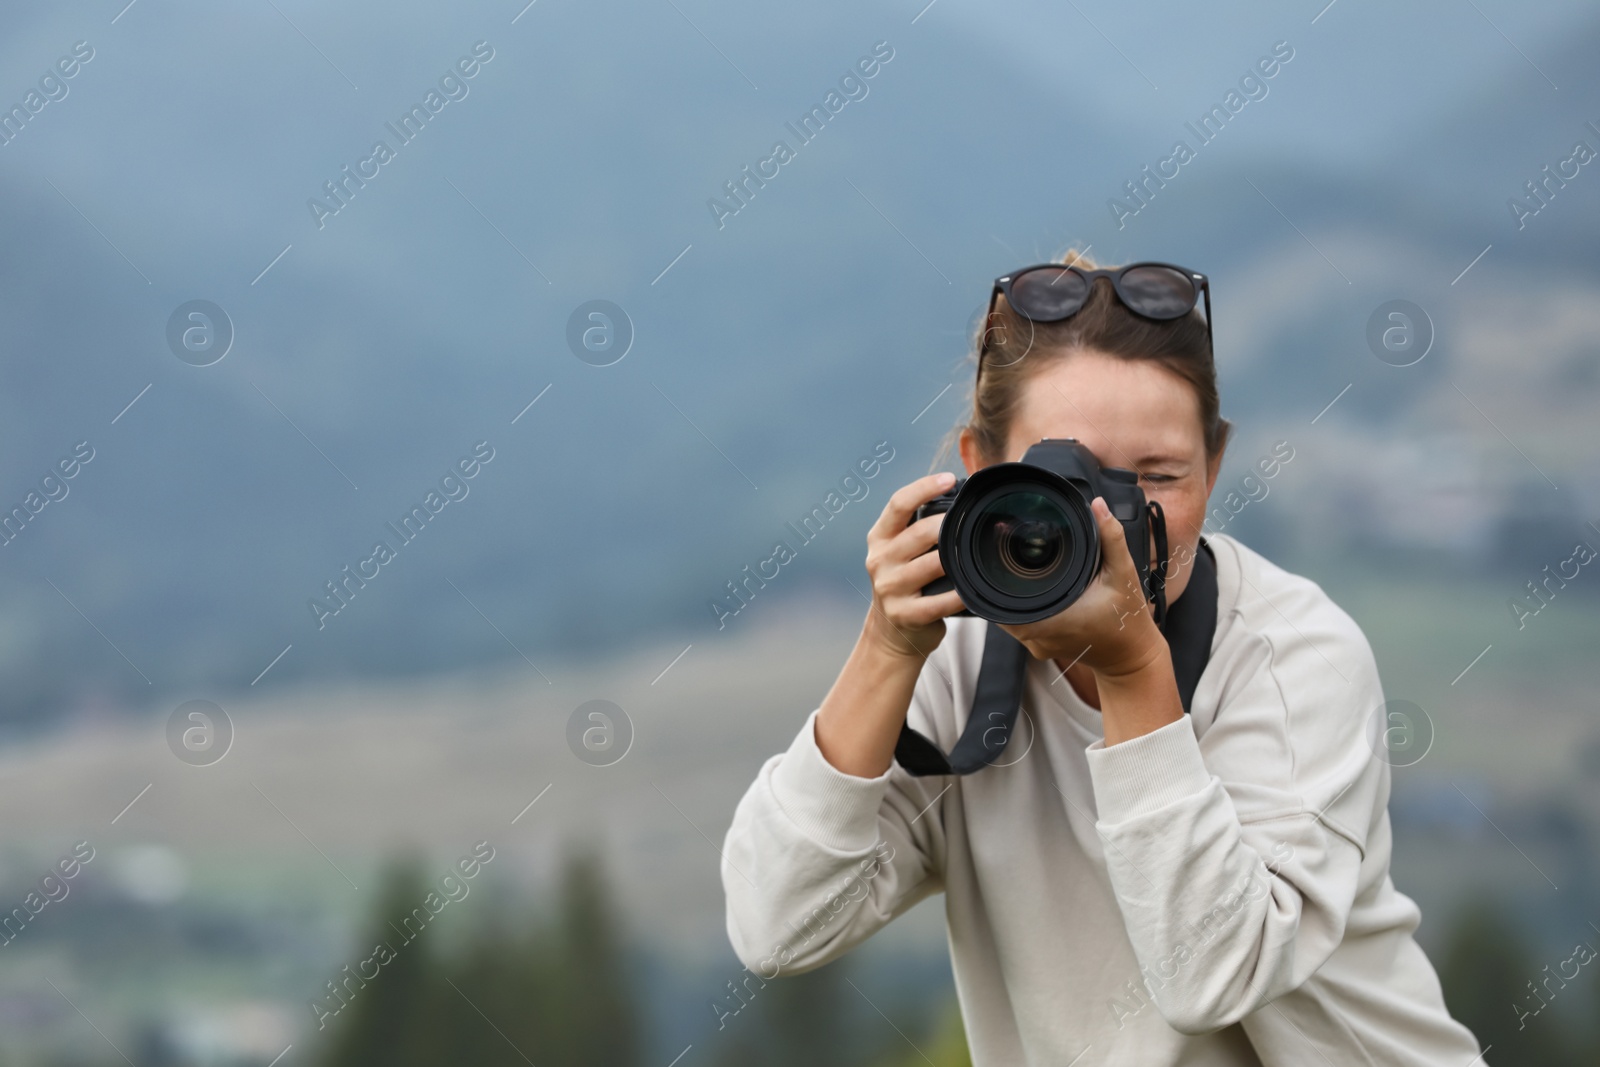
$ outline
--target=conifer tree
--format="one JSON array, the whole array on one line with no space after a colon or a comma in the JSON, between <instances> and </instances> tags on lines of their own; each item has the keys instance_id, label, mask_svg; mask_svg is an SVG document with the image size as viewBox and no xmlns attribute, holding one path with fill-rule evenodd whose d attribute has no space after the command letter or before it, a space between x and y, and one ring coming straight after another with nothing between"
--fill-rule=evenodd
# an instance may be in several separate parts
<instances>
[{"instance_id":1,"label":"conifer tree","mask_svg":"<svg viewBox=\"0 0 1600 1067\"><path fill-rule=\"evenodd\" d=\"M1570 1055L1564 1021L1552 1006L1545 1007L1534 991L1543 975L1503 905L1481 895L1468 902L1455 919L1438 972L1450 1014L1472 1030L1482 1049L1489 1049L1483 1059L1494 1067L1513 1067L1523 1063L1543 1067L1564 1067L1578 1062Z\"/></svg>"},{"instance_id":2,"label":"conifer tree","mask_svg":"<svg viewBox=\"0 0 1600 1067\"><path fill-rule=\"evenodd\" d=\"M563 870L559 898L559 923L555 938L555 973L550 975L551 991L565 1026L567 1053L562 1062L578 1065L603 1064L630 1067L640 1061L642 1025L637 997L633 990L623 952L625 942L599 857L593 850L568 848Z\"/></svg>"},{"instance_id":3,"label":"conifer tree","mask_svg":"<svg viewBox=\"0 0 1600 1067\"><path fill-rule=\"evenodd\" d=\"M331 1067L428 1067L428 1061L418 1057L420 1040L437 1024L438 970L425 928L419 928L411 914L430 890L415 857L394 862L385 876L374 912L359 940L350 949L349 971L341 970L336 979L319 990L314 1012L322 1021L323 1062ZM373 957L379 944L388 947L387 961L380 964L374 977L362 978L360 961Z\"/></svg>"}]
</instances>

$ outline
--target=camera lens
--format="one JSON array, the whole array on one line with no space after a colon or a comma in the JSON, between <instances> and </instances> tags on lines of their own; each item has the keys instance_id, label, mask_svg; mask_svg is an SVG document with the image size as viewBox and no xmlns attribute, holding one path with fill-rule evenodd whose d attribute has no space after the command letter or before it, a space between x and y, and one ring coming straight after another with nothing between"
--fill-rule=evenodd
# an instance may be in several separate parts
<instances>
[{"instance_id":1,"label":"camera lens","mask_svg":"<svg viewBox=\"0 0 1600 1067\"><path fill-rule=\"evenodd\" d=\"M974 562L982 578L1003 594L1022 597L1040 596L1054 587L1072 554L1073 537L1070 518L1055 500L1041 493L1024 489L1001 494L987 503L973 521Z\"/></svg>"},{"instance_id":2,"label":"camera lens","mask_svg":"<svg viewBox=\"0 0 1600 1067\"><path fill-rule=\"evenodd\" d=\"M1023 578L1036 579L1048 573L1058 561L1061 554L1060 530L1038 520L1024 520L1007 530L1001 529L1000 553L1002 561L1009 571Z\"/></svg>"},{"instance_id":3,"label":"camera lens","mask_svg":"<svg viewBox=\"0 0 1600 1067\"><path fill-rule=\"evenodd\" d=\"M959 592L968 613L1001 623L1029 623L1058 613L1080 596L1099 569L1101 557L1098 535L1082 478L1074 478L1080 467L1053 454L1030 452L1063 468L1059 472L1047 463L1012 462L995 464L972 473L956 495L940 529L939 550L950 586Z\"/></svg>"}]
</instances>

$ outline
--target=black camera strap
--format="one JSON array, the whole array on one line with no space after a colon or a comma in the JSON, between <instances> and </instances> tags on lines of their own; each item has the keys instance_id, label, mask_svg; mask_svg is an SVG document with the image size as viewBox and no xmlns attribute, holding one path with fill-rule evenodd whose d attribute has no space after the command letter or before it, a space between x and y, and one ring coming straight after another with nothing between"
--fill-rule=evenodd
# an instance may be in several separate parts
<instances>
[{"instance_id":1,"label":"black camera strap","mask_svg":"<svg viewBox=\"0 0 1600 1067\"><path fill-rule=\"evenodd\" d=\"M971 708L963 734L948 757L926 736L904 723L896 744L895 758L907 772L914 776L969 774L991 764L1007 746L1021 703L1029 653L1024 646L991 620L987 627L980 671Z\"/></svg>"},{"instance_id":2,"label":"black camera strap","mask_svg":"<svg viewBox=\"0 0 1600 1067\"><path fill-rule=\"evenodd\" d=\"M1157 566L1151 571L1148 580L1150 595L1155 603L1153 618L1157 625L1164 628L1167 608L1165 590L1166 582L1170 568L1170 563L1164 510L1157 501L1148 501L1146 505L1148 520L1156 545Z\"/></svg>"},{"instance_id":3,"label":"black camera strap","mask_svg":"<svg viewBox=\"0 0 1600 1067\"><path fill-rule=\"evenodd\" d=\"M962 734L948 758L931 739L904 723L895 747L895 759L911 776L967 775L993 763L1003 752L1011 736L1022 701L1029 655L1025 647L993 621L987 624L983 654L972 705ZM1158 622L1168 641L1184 713L1189 713L1193 694L1210 655L1217 619L1218 587L1213 549L1201 537L1191 576L1182 596L1170 605L1165 603L1164 588L1168 562L1162 543L1159 554L1161 575L1159 605L1163 609Z\"/></svg>"},{"instance_id":4,"label":"black camera strap","mask_svg":"<svg viewBox=\"0 0 1600 1067\"><path fill-rule=\"evenodd\" d=\"M1219 592L1215 559L1212 548L1202 536L1199 540L1191 575L1182 595L1168 607L1162 630L1167 639L1184 713L1189 714L1193 695L1209 659L1217 625Z\"/></svg>"}]
</instances>

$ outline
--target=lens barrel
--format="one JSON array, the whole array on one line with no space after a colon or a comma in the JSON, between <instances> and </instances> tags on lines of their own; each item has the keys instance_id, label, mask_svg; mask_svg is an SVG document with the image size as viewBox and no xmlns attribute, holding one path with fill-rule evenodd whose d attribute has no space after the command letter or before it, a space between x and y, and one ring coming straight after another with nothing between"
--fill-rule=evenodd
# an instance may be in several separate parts
<instances>
[{"instance_id":1,"label":"lens barrel","mask_svg":"<svg viewBox=\"0 0 1600 1067\"><path fill-rule=\"evenodd\" d=\"M997 622L1027 623L1055 615L1079 597L1100 568L1099 534L1086 498L1070 481L1042 467L1019 463L986 467L968 479L941 525L939 547L950 581L971 613Z\"/></svg>"},{"instance_id":2,"label":"lens barrel","mask_svg":"<svg viewBox=\"0 0 1600 1067\"><path fill-rule=\"evenodd\" d=\"M1121 523L1147 596L1154 595L1147 558L1149 529L1144 498L1134 471L1100 466L1093 453L1072 438L1046 439L1029 448L1022 461L990 465L957 482L953 489L918 508L912 521L943 512L937 547L946 573L923 588L924 596L956 589L966 609L959 613L1008 624L1024 624L1047 618L1069 607L1099 574L1103 546L1089 501L1101 495Z\"/></svg>"}]
</instances>

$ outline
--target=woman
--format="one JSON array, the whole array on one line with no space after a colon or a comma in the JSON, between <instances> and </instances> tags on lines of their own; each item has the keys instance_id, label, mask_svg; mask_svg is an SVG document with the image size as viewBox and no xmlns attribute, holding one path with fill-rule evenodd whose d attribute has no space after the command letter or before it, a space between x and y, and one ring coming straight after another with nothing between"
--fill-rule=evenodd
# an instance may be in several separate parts
<instances>
[{"instance_id":1,"label":"woman","mask_svg":"<svg viewBox=\"0 0 1600 1067\"><path fill-rule=\"evenodd\" d=\"M968 775L913 776L892 758L904 723L949 751L963 731L988 623L963 616L959 592L920 593L943 569L935 547L942 514L910 522L918 506L950 488L953 474L928 475L894 492L867 538L873 602L848 663L786 752L767 761L739 805L726 838L722 875L732 947L761 980L811 969L839 956L926 896L943 890L954 976L975 1065L1431 1065L1461 1067L1483 1062L1472 1033L1448 1015L1435 972L1412 936L1421 912L1390 880L1389 769L1373 726L1384 695L1362 630L1313 581L1284 571L1228 534L1200 534L1231 426L1219 413L1209 322L1196 303L1205 278L1178 268L1166 276L1179 305L1156 308L1130 284L1138 313L1108 275L1088 277L1051 267L999 281L979 339L972 415L958 435L965 470L1016 459L1043 437L1078 439L1105 466L1130 467L1166 515L1173 565L1166 589L1171 619L1187 589L1216 590L1215 637L1197 652L1204 665L1185 710L1166 637L1141 593L1121 526L1097 496L1092 505L1105 553L1100 573L1084 594L1054 618L1003 628L1029 651L1018 737L996 763ZM1071 252L1061 263L1088 270L1095 265ZM1039 282L1064 296L1053 312Z\"/></svg>"}]
</instances>

